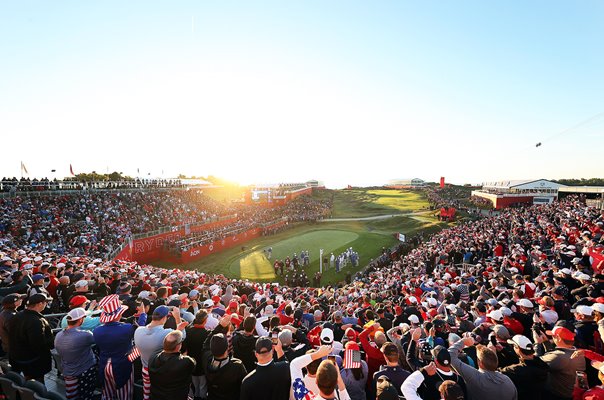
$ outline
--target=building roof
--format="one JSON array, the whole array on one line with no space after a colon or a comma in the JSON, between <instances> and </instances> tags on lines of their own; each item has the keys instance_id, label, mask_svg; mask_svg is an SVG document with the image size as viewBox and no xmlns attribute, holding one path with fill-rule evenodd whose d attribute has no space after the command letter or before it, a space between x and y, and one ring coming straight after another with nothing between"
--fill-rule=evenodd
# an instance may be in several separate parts
<instances>
[{"instance_id":1,"label":"building roof","mask_svg":"<svg viewBox=\"0 0 604 400\"><path fill-rule=\"evenodd\" d=\"M547 188L558 189L565 186L555 182L543 179L531 180L513 180L490 182L483 182L483 188L496 189L506 189L517 188L528 189L533 188L537 189L542 188Z\"/></svg>"}]
</instances>

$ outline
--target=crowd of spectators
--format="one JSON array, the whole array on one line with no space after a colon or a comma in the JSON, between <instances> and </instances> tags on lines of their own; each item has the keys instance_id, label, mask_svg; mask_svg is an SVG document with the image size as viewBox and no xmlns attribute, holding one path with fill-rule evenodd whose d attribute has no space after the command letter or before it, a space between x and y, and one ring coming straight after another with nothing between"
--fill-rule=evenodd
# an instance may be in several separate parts
<instances>
[{"instance_id":1,"label":"crowd of spectators","mask_svg":"<svg viewBox=\"0 0 604 400\"><path fill-rule=\"evenodd\" d=\"M231 207L230 211L236 215L236 219L230 223L191 233L181 237L172 239L164 244L174 253L178 254L203 245L222 240L255 228L262 228L263 235L273 234L288 226L289 222L315 222L329 214L331 205L329 201L316 199L308 195L302 195L282 206L266 207L256 205L240 204ZM286 225L280 223L284 217L288 224ZM276 228L271 228L271 223L276 223Z\"/></svg>"},{"instance_id":2,"label":"crowd of spectators","mask_svg":"<svg viewBox=\"0 0 604 400\"><path fill-rule=\"evenodd\" d=\"M384 250L384 258L346 284L316 288L244 281L193 271L166 269L124 261L106 261L81 254L62 253L13 241L3 242L0 266L3 311L0 315L0 337L12 369L30 379L42 381L51 368L51 350L54 346L59 355L69 398L91 398L96 390L106 399L132 399L134 386L142 386L145 399L318 399L405 399L409 400L472 399L602 399L604 391L603 343L604 325L604 213L570 197L563 202L506 210L495 216L469 222L436 233L399 256ZM55 336L44 314L68 310L62 331Z\"/></svg>"},{"instance_id":3,"label":"crowd of spectators","mask_svg":"<svg viewBox=\"0 0 604 400\"><path fill-rule=\"evenodd\" d=\"M230 212L230 208L197 191L180 191L99 192L38 197L19 196L0 198L0 243L4 245L30 249L39 252L54 252L59 254L84 255L103 258L133 234L146 233L164 227L176 226L189 223L200 223Z\"/></svg>"},{"instance_id":4,"label":"crowd of spectators","mask_svg":"<svg viewBox=\"0 0 604 400\"><path fill-rule=\"evenodd\" d=\"M23 192L39 192L68 190L72 191L77 190L112 189L146 189L169 188L184 188L185 186L180 179L144 179L136 178L124 179L117 181L107 181L103 180L95 181L79 181L75 178L71 179L61 180L44 178L38 179L36 178L32 179L23 177L19 179L15 177L11 178L3 177L0 181L0 192L8 193Z\"/></svg>"}]
</instances>

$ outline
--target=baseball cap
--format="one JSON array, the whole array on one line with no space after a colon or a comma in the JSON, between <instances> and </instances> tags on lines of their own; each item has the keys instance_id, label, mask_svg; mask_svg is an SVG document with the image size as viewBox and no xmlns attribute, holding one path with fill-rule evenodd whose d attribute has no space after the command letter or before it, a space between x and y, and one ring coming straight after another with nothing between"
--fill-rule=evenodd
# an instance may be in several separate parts
<instances>
[{"instance_id":1,"label":"baseball cap","mask_svg":"<svg viewBox=\"0 0 604 400\"><path fill-rule=\"evenodd\" d=\"M203 302L203 307L205 308L209 308L214 306L214 302L210 299L208 299Z\"/></svg>"},{"instance_id":2,"label":"baseball cap","mask_svg":"<svg viewBox=\"0 0 604 400\"><path fill-rule=\"evenodd\" d=\"M604 304L600 303L595 303L591 305L592 310L598 312L602 314L604 314Z\"/></svg>"},{"instance_id":3,"label":"baseball cap","mask_svg":"<svg viewBox=\"0 0 604 400\"><path fill-rule=\"evenodd\" d=\"M414 314L413 314L408 317L409 322L416 324L420 323L419 322L419 318Z\"/></svg>"},{"instance_id":4,"label":"baseball cap","mask_svg":"<svg viewBox=\"0 0 604 400\"><path fill-rule=\"evenodd\" d=\"M271 338L270 338L266 336L262 337L259 337L256 341L255 348L255 352L259 354L263 354L272 351L273 346Z\"/></svg>"},{"instance_id":5,"label":"baseball cap","mask_svg":"<svg viewBox=\"0 0 604 400\"><path fill-rule=\"evenodd\" d=\"M571 312L576 313L578 313L587 316L591 316L593 312L593 308L589 306L583 305L578 305L576 308L571 310Z\"/></svg>"},{"instance_id":6,"label":"baseball cap","mask_svg":"<svg viewBox=\"0 0 604 400\"><path fill-rule=\"evenodd\" d=\"M503 319L503 315L501 311L499 310L495 310L488 313L487 316L488 317L494 320L498 321L502 321Z\"/></svg>"},{"instance_id":7,"label":"baseball cap","mask_svg":"<svg viewBox=\"0 0 604 400\"><path fill-rule=\"evenodd\" d=\"M507 328L503 325L495 325L493 328L493 333L494 331L495 335L504 340L506 340L510 338L510 334Z\"/></svg>"},{"instance_id":8,"label":"baseball cap","mask_svg":"<svg viewBox=\"0 0 604 400\"><path fill-rule=\"evenodd\" d=\"M80 280L76 282L74 286L76 287L74 288L81 288L86 287L88 286L88 282L85 280Z\"/></svg>"},{"instance_id":9,"label":"baseball cap","mask_svg":"<svg viewBox=\"0 0 604 400\"><path fill-rule=\"evenodd\" d=\"M7 294L2 300L2 305L5 305L12 304L21 299L23 299L27 296L26 295L18 294Z\"/></svg>"},{"instance_id":10,"label":"baseball cap","mask_svg":"<svg viewBox=\"0 0 604 400\"><path fill-rule=\"evenodd\" d=\"M280 332L279 331L278 338L280 342L281 342L283 346L287 346L291 345L292 341L292 332L289 330L285 329Z\"/></svg>"},{"instance_id":11,"label":"baseball cap","mask_svg":"<svg viewBox=\"0 0 604 400\"><path fill-rule=\"evenodd\" d=\"M37 293L29 297L28 302L29 305L37 304L43 302L47 302L50 300L49 299L45 294L41 293Z\"/></svg>"},{"instance_id":12,"label":"baseball cap","mask_svg":"<svg viewBox=\"0 0 604 400\"><path fill-rule=\"evenodd\" d=\"M188 295L189 298L192 298L199 295L199 291L195 289L194 289L190 291Z\"/></svg>"},{"instance_id":13,"label":"baseball cap","mask_svg":"<svg viewBox=\"0 0 604 400\"><path fill-rule=\"evenodd\" d=\"M516 304L516 305L527 308L533 308L533 304L530 300L523 298L524 299L520 299Z\"/></svg>"},{"instance_id":14,"label":"baseball cap","mask_svg":"<svg viewBox=\"0 0 604 400\"><path fill-rule=\"evenodd\" d=\"M376 385L376 400L398 400L399 398L397 390L388 377L384 375L378 377Z\"/></svg>"},{"instance_id":15,"label":"baseball cap","mask_svg":"<svg viewBox=\"0 0 604 400\"><path fill-rule=\"evenodd\" d=\"M224 334L219 333L214 335L213 335L210 341L210 349L213 356L216 357L223 355L227 351L228 347L228 342Z\"/></svg>"},{"instance_id":16,"label":"baseball cap","mask_svg":"<svg viewBox=\"0 0 604 400\"><path fill-rule=\"evenodd\" d=\"M77 295L73 297L72 297L70 301L69 302L70 306L75 307L79 307L88 301L88 300L85 296L81 295Z\"/></svg>"},{"instance_id":17,"label":"baseball cap","mask_svg":"<svg viewBox=\"0 0 604 400\"><path fill-rule=\"evenodd\" d=\"M35 282L39 280L45 279L44 278L44 276L45 275L37 273L39 274L34 274L32 277L32 281Z\"/></svg>"},{"instance_id":18,"label":"baseball cap","mask_svg":"<svg viewBox=\"0 0 604 400\"><path fill-rule=\"evenodd\" d=\"M335 317L333 318L337 320L342 319L343 316L341 311L337 310L339 311L337 311L332 315Z\"/></svg>"},{"instance_id":19,"label":"baseball cap","mask_svg":"<svg viewBox=\"0 0 604 400\"><path fill-rule=\"evenodd\" d=\"M559 325L557 325L550 331L546 331L547 335L559 337L561 339L568 341L572 341L575 337L575 333L564 327Z\"/></svg>"},{"instance_id":20,"label":"baseball cap","mask_svg":"<svg viewBox=\"0 0 604 400\"><path fill-rule=\"evenodd\" d=\"M153 313L153 314L162 318L167 316L170 312L169 306L161 305L157 307L156 307Z\"/></svg>"},{"instance_id":21,"label":"baseball cap","mask_svg":"<svg viewBox=\"0 0 604 400\"><path fill-rule=\"evenodd\" d=\"M70 321L75 321L80 319L86 317L86 312L83 308L79 307L78 307L71 310L67 313L67 320Z\"/></svg>"},{"instance_id":22,"label":"baseball cap","mask_svg":"<svg viewBox=\"0 0 604 400\"><path fill-rule=\"evenodd\" d=\"M333 343L334 338L333 331L329 328L323 328L320 335L320 340L322 344L324 344L329 345Z\"/></svg>"},{"instance_id":23,"label":"baseball cap","mask_svg":"<svg viewBox=\"0 0 604 400\"><path fill-rule=\"evenodd\" d=\"M516 335L511 339L506 340L509 344L513 344L518 346L520 348L527 351L532 351L534 350L534 346L532 342L525 336L521 335Z\"/></svg>"},{"instance_id":24,"label":"baseball cap","mask_svg":"<svg viewBox=\"0 0 604 400\"><path fill-rule=\"evenodd\" d=\"M435 347L430 351L432 355L434 360L438 362L439 364L447 366L450 365L451 361L450 355L448 351L444 346L439 345Z\"/></svg>"}]
</instances>

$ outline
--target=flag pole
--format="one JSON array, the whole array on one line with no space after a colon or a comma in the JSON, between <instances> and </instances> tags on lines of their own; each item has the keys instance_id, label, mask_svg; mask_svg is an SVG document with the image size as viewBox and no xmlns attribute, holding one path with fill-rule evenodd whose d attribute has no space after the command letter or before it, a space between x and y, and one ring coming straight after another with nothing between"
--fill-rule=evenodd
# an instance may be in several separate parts
<instances>
[{"instance_id":1,"label":"flag pole","mask_svg":"<svg viewBox=\"0 0 604 400\"><path fill-rule=\"evenodd\" d=\"M322 269L323 259L322 255L323 257L323 249L320 249L320 272L322 275Z\"/></svg>"}]
</instances>

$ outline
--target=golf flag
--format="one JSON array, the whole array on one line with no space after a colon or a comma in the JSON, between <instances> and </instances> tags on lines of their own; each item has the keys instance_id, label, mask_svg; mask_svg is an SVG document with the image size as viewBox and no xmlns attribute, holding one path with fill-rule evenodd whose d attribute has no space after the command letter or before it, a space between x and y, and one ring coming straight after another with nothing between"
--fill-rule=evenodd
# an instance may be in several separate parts
<instances>
[{"instance_id":1,"label":"golf flag","mask_svg":"<svg viewBox=\"0 0 604 400\"><path fill-rule=\"evenodd\" d=\"M75 176L75 174L73 170L72 164L70 164L70 174L73 176Z\"/></svg>"},{"instance_id":2,"label":"golf flag","mask_svg":"<svg viewBox=\"0 0 604 400\"><path fill-rule=\"evenodd\" d=\"M28 174L28 171L26 167L22 161L21 162L21 173L24 174L22 173Z\"/></svg>"},{"instance_id":3,"label":"golf flag","mask_svg":"<svg viewBox=\"0 0 604 400\"><path fill-rule=\"evenodd\" d=\"M440 180L440 187L441 189L445 187L445 177L441 177Z\"/></svg>"}]
</instances>

